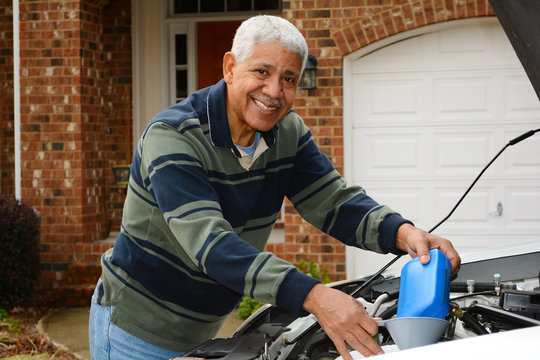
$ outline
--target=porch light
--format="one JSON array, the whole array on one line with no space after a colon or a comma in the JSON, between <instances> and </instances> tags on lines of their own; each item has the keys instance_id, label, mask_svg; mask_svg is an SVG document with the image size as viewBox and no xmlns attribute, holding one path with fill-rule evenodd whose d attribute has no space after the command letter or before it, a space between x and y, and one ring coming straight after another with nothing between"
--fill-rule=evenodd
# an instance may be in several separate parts
<instances>
[{"instance_id":1,"label":"porch light","mask_svg":"<svg viewBox=\"0 0 540 360\"><path fill-rule=\"evenodd\" d=\"M309 53L304 72L302 76L300 88L304 90L310 90L317 89L316 74L318 62L315 56Z\"/></svg>"}]
</instances>

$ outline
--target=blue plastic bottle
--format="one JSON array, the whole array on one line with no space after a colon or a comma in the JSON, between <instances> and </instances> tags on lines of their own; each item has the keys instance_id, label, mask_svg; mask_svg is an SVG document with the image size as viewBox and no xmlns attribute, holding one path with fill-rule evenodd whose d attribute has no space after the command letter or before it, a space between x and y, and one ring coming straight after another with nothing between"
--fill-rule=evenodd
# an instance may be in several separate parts
<instances>
[{"instance_id":1,"label":"blue plastic bottle","mask_svg":"<svg viewBox=\"0 0 540 360\"><path fill-rule=\"evenodd\" d=\"M401 270L400 289L398 304L397 317L428 317L443 318L449 313L449 304L451 273L451 263L441 251L433 248L430 252L431 261L425 266L416 258L408 262Z\"/></svg>"}]
</instances>

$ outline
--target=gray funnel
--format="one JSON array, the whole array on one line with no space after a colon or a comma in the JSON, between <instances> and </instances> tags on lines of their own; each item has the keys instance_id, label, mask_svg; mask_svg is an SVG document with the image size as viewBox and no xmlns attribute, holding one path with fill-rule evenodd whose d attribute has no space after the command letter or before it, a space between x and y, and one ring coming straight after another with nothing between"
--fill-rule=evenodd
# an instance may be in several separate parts
<instances>
[{"instance_id":1,"label":"gray funnel","mask_svg":"<svg viewBox=\"0 0 540 360\"><path fill-rule=\"evenodd\" d=\"M444 333L449 325L449 322L443 319L426 317L402 317L379 321L378 320L378 325L387 329L400 350L436 343Z\"/></svg>"}]
</instances>

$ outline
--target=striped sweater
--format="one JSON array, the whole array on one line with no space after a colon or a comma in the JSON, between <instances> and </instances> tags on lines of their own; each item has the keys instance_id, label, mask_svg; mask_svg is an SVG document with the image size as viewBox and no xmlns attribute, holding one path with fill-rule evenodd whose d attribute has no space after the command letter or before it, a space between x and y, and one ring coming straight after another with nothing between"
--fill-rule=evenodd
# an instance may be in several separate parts
<instances>
[{"instance_id":1,"label":"striped sweater","mask_svg":"<svg viewBox=\"0 0 540 360\"><path fill-rule=\"evenodd\" d=\"M303 302L307 294L318 281L297 271L293 265L263 250L286 195L301 216L316 227L346 244L382 253L395 252L395 236L398 227L406 221L398 214L368 197L362 188L349 186L333 167L328 158L319 151L302 119L293 110L270 131L263 134L253 160L248 159L233 145L227 120L225 103L226 85L222 80L216 85L196 92L187 99L161 112L149 124L139 142L133 158L128 191L124 207L121 231L113 248L102 256L103 281L98 289L98 303L105 306L114 305L111 321L131 334L156 345L174 350L185 351L213 337L243 295L281 307L295 314L301 314Z\"/></svg>"}]
</instances>

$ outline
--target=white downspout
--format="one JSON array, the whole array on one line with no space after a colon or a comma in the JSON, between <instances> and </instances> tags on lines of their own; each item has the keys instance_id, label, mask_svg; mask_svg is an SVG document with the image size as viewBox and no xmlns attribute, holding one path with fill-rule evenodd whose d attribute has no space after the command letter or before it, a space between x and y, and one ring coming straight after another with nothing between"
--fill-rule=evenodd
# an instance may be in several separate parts
<instances>
[{"instance_id":1,"label":"white downspout","mask_svg":"<svg viewBox=\"0 0 540 360\"><path fill-rule=\"evenodd\" d=\"M13 65L14 69L13 73L14 95L14 156L15 178L14 180L15 184L15 196L19 201L21 198L21 131L20 114L21 116L20 107L20 53L19 30L19 0L13 0Z\"/></svg>"}]
</instances>

